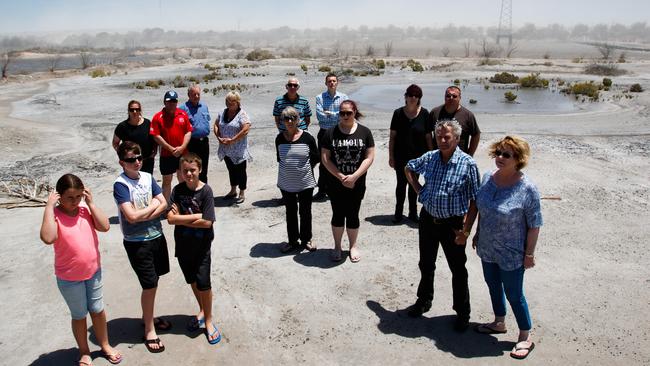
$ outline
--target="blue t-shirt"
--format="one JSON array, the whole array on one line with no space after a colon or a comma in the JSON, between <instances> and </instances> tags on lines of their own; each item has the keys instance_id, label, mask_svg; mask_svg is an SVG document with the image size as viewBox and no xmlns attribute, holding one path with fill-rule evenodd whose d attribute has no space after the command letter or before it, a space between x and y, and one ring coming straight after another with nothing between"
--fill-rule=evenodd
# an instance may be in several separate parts
<instances>
[{"instance_id":1,"label":"blue t-shirt","mask_svg":"<svg viewBox=\"0 0 650 366\"><path fill-rule=\"evenodd\" d=\"M210 126L211 118L209 112L208 106L204 103L200 102L196 106L189 101L185 103L178 107L186 112L190 120L193 129L191 137L194 138L203 138L209 136L210 132Z\"/></svg>"},{"instance_id":2,"label":"blue t-shirt","mask_svg":"<svg viewBox=\"0 0 650 366\"><path fill-rule=\"evenodd\" d=\"M140 175L138 179L131 179L124 172L115 180L113 188L113 195L118 208L118 215L122 232L126 241L133 241L138 242L152 240L161 236L163 232L159 217L146 221L133 223L129 223L123 213L119 206L124 203L131 203L135 209L140 209L148 207L154 197L162 193L160 187L148 172L139 172Z\"/></svg>"},{"instance_id":3,"label":"blue t-shirt","mask_svg":"<svg viewBox=\"0 0 650 366\"><path fill-rule=\"evenodd\" d=\"M541 211L540 198L537 188L531 180L525 175L515 184L509 187L498 187L493 180L492 173L486 173L483 178L483 182L478 192L476 202L479 213L479 223L480 227L477 253L483 261L498 264L503 271L510 271L520 268L523 264L528 229L541 227L543 223Z\"/></svg>"}]
</instances>

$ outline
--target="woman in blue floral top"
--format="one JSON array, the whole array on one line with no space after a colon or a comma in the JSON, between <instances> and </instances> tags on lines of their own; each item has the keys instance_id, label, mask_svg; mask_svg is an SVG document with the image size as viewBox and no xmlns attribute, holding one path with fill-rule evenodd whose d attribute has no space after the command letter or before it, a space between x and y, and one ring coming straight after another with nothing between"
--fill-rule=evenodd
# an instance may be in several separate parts
<instances>
[{"instance_id":1,"label":"woman in blue floral top","mask_svg":"<svg viewBox=\"0 0 650 366\"><path fill-rule=\"evenodd\" d=\"M489 149L490 156L494 158L497 169L484 175L476 200L479 217L479 224L472 242L482 262L484 277L488 286L495 318L493 322L477 325L476 332L487 334L506 333L505 317L506 313L505 298L509 302L516 319L519 329L518 341L510 354L513 358L523 359L532 351L535 345L531 340L529 334L532 325L527 303L523 290L524 271L535 266L534 252L542 221L539 193L535 185L521 170L527 164L530 154L530 149L527 141L515 136L507 136L492 144ZM463 231L468 233L476 216L475 212L469 212Z\"/></svg>"}]
</instances>

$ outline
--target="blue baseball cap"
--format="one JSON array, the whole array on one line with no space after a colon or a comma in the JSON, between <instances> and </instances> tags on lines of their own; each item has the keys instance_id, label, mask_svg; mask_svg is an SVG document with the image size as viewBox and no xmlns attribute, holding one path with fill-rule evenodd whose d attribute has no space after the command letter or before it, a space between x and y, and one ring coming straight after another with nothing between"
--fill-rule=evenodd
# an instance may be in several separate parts
<instances>
[{"instance_id":1,"label":"blue baseball cap","mask_svg":"<svg viewBox=\"0 0 650 366\"><path fill-rule=\"evenodd\" d=\"M170 101L177 101L178 99L178 95L175 91L171 90L165 93L164 100L165 102Z\"/></svg>"}]
</instances>

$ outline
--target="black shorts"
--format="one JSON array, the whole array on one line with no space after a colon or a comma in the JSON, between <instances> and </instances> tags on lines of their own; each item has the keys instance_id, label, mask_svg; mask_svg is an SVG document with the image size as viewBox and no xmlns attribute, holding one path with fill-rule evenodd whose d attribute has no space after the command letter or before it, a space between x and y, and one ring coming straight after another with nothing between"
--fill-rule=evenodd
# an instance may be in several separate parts
<instances>
[{"instance_id":1,"label":"black shorts","mask_svg":"<svg viewBox=\"0 0 650 366\"><path fill-rule=\"evenodd\" d=\"M162 175L167 175L174 174L179 169L180 157L168 156L170 157L162 157L161 155L160 160L160 170Z\"/></svg>"},{"instance_id":2,"label":"black shorts","mask_svg":"<svg viewBox=\"0 0 650 366\"><path fill-rule=\"evenodd\" d=\"M211 285L210 275L211 269L211 243L212 239L208 240L204 240L193 238L189 240L184 240L176 236L176 256L185 279L186 283L190 284L195 283L198 290L202 291L211 290Z\"/></svg>"},{"instance_id":3,"label":"black shorts","mask_svg":"<svg viewBox=\"0 0 650 366\"><path fill-rule=\"evenodd\" d=\"M158 283L158 277L168 273L170 269L168 251L165 236L161 235L160 237L148 241L136 242L123 240L124 245L131 265L137 276L142 288L146 290L156 288Z\"/></svg>"}]
</instances>

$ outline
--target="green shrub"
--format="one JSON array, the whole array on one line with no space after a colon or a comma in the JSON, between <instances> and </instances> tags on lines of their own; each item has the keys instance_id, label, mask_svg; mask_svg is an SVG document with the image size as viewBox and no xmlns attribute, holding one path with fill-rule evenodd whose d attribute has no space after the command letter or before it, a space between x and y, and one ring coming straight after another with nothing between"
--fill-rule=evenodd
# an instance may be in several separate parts
<instances>
[{"instance_id":1,"label":"green shrub","mask_svg":"<svg viewBox=\"0 0 650 366\"><path fill-rule=\"evenodd\" d=\"M580 95L584 95L589 97L594 100L598 99L599 95L599 85L595 84L592 80L588 82L582 82L576 83L570 86L566 91L571 94L575 94L577 98Z\"/></svg>"},{"instance_id":2,"label":"green shrub","mask_svg":"<svg viewBox=\"0 0 650 366\"><path fill-rule=\"evenodd\" d=\"M608 88L612 86L612 80L609 78L603 78L603 79L602 83L604 87Z\"/></svg>"},{"instance_id":3,"label":"green shrub","mask_svg":"<svg viewBox=\"0 0 650 366\"><path fill-rule=\"evenodd\" d=\"M382 59L378 59L380 60L374 60L374 65L379 69L385 69L386 65L385 61Z\"/></svg>"},{"instance_id":4,"label":"green shrub","mask_svg":"<svg viewBox=\"0 0 650 366\"><path fill-rule=\"evenodd\" d=\"M331 67L326 65L321 65L323 66L319 66L318 71L321 72L327 72L327 73L331 72Z\"/></svg>"},{"instance_id":5,"label":"green shrub","mask_svg":"<svg viewBox=\"0 0 650 366\"><path fill-rule=\"evenodd\" d=\"M506 72L501 72L503 73L498 73L489 79L489 81L493 83L506 84L511 84L516 83L519 81L519 77L513 74Z\"/></svg>"},{"instance_id":6,"label":"green shrub","mask_svg":"<svg viewBox=\"0 0 650 366\"><path fill-rule=\"evenodd\" d=\"M408 59L410 60L407 60L407 67L409 67L415 72L420 72L424 71L422 64L412 59Z\"/></svg>"},{"instance_id":7,"label":"green shrub","mask_svg":"<svg viewBox=\"0 0 650 366\"><path fill-rule=\"evenodd\" d=\"M523 77L519 79L519 83L521 87L534 88L547 88L549 84L548 80L539 77L539 73L531 73L530 75Z\"/></svg>"},{"instance_id":8,"label":"green shrub","mask_svg":"<svg viewBox=\"0 0 650 366\"><path fill-rule=\"evenodd\" d=\"M454 79L453 82L454 85L460 85L461 82L460 79Z\"/></svg>"},{"instance_id":9,"label":"green shrub","mask_svg":"<svg viewBox=\"0 0 650 366\"><path fill-rule=\"evenodd\" d=\"M617 64L613 63L594 63L585 67L584 73L587 74L607 76L618 76L626 73L626 71L619 68Z\"/></svg>"},{"instance_id":10,"label":"green shrub","mask_svg":"<svg viewBox=\"0 0 650 366\"><path fill-rule=\"evenodd\" d=\"M272 59L274 58L273 54L269 51L267 50L257 49L252 51L245 56L246 59L250 61L259 61L263 60Z\"/></svg>"},{"instance_id":11,"label":"green shrub","mask_svg":"<svg viewBox=\"0 0 650 366\"><path fill-rule=\"evenodd\" d=\"M157 80L148 80L145 82L145 86L150 88L157 89L160 87L159 81Z\"/></svg>"},{"instance_id":12,"label":"green shrub","mask_svg":"<svg viewBox=\"0 0 650 366\"><path fill-rule=\"evenodd\" d=\"M638 83L636 83L631 85L629 91L632 92L643 92L644 90L640 84Z\"/></svg>"},{"instance_id":13,"label":"green shrub","mask_svg":"<svg viewBox=\"0 0 650 366\"><path fill-rule=\"evenodd\" d=\"M303 64L301 64L300 67L303 72L305 72L305 74L307 73L308 69L307 65Z\"/></svg>"},{"instance_id":14,"label":"green shrub","mask_svg":"<svg viewBox=\"0 0 650 366\"><path fill-rule=\"evenodd\" d=\"M504 93L504 96L507 101L512 102L516 100L517 99L517 95L511 92L512 91L508 91Z\"/></svg>"},{"instance_id":15,"label":"green shrub","mask_svg":"<svg viewBox=\"0 0 650 366\"><path fill-rule=\"evenodd\" d=\"M101 77L105 77L110 75L110 72L106 72L103 68L97 68L99 69L95 69L90 72L89 75L90 76L93 78Z\"/></svg>"}]
</instances>

